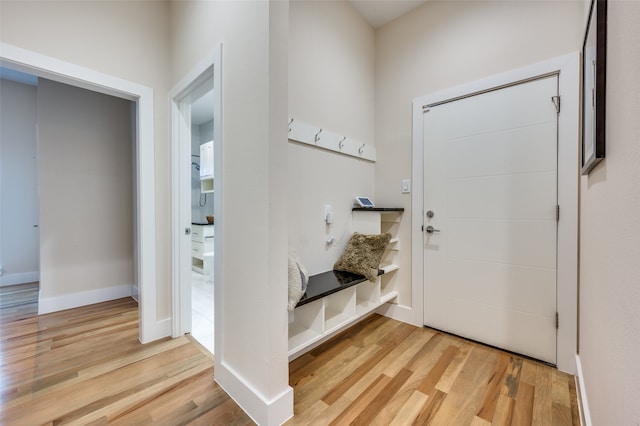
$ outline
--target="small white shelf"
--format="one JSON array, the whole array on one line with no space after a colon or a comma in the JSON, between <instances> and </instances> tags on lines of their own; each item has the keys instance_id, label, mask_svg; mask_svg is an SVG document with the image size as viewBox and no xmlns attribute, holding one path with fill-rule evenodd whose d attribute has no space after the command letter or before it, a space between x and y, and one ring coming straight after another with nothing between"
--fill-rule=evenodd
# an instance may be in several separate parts
<instances>
[{"instance_id":1,"label":"small white shelf","mask_svg":"<svg viewBox=\"0 0 640 426\"><path fill-rule=\"evenodd\" d=\"M399 269L399 266L395 264L391 264L382 266L379 268L384 271L384 274L387 274L395 271Z\"/></svg>"},{"instance_id":2,"label":"small white shelf","mask_svg":"<svg viewBox=\"0 0 640 426\"><path fill-rule=\"evenodd\" d=\"M380 300L380 305L387 303L391 301L396 298L399 294L397 291L392 291L388 293L383 295Z\"/></svg>"},{"instance_id":3,"label":"small white shelf","mask_svg":"<svg viewBox=\"0 0 640 426\"><path fill-rule=\"evenodd\" d=\"M201 186L201 193L213 193L214 191L214 179L212 178L204 178L200 180Z\"/></svg>"}]
</instances>

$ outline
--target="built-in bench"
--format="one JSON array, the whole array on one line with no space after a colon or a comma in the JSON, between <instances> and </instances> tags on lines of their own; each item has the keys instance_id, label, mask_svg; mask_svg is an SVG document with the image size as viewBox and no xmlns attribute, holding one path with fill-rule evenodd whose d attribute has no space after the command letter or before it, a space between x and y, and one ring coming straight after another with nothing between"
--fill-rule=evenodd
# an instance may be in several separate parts
<instances>
[{"instance_id":1,"label":"built-in bench","mask_svg":"<svg viewBox=\"0 0 640 426\"><path fill-rule=\"evenodd\" d=\"M383 258L376 282L370 282L364 277L353 273L338 271L329 271L310 276L306 292L293 311L289 311L289 360L294 359L349 326L370 314L387 302L394 303L398 297L392 272L399 268L394 262L399 243L398 238L392 238ZM404 209L400 208L353 208L353 230L365 234L379 234L387 232L397 236L400 217Z\"/></svg>"}]
</instances>

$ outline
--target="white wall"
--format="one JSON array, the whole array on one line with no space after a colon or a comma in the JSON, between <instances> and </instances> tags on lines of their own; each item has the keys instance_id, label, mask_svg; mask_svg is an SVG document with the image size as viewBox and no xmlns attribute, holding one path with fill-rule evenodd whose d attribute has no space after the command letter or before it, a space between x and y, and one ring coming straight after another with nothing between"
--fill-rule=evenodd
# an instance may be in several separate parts
<instances>
[{"instance_id":1,"label":"white wall","mask_svg":"<svg viewBox=\"0 0 640 426\"><path fill-rule=\"evenodd\" d=\"M401 194L401 179L411 178L412 100L420 96L565 54L580 50L583 31L584 2L549 2L527 1L512 2L468 1L430 1L406 15L393 21L376 31L376 147L379 160L376 164L375 172L376 202L405 207L399 233L401 247L398 260L400 270L395 273L396 285L400 291L399 304L409 307L417 306L421 309L420 295L412 295L411 270L411 238L421 238L420 229L411 229L411 195Z\"/></svg>"},{"instance_id":2,"label":"white wall","mask_svg":"<svg viewBox=\"0 0 640 426\"><path fill-rule=\"evenodd\" d=\"M606 159L581 180L580 305L580 329L579 350L583 371L583 378L593 425L636 425L640 423L640 368L637 363L640 350L640 262L640 222L637 217L640 210L640 168L637 164L640 160L640 103L637 98L640 91L640 52L637 47L640 42L640 2L609 1L608 18L606 121Z\"/></svg>"},{"instance_id":3,"label":"white wall","mask_svg":"<svg viewBox=\"0 0 640 426\"><path fill-rule=\"evenodd\" d=\"M8 285L39 281L39 234L37 226L39 224L38 211L37 161L36 157L37 87L3 79L0 79L0 266L4 270L0 275L0 285Z\"/></svg>"},{"instance_id":4,"label":"white wall","mask_svg":"<svg viewBox=\"0 0 640 426\"><path fill-rule=\"evenodd\" d=\"M289 79L289 117L374 145L375 141L374 102L374 63L375 45L374 30L347 2L307 1L294 1L290 8ZM289 245L296 249L311 274L329 271L342 252L352 232L351 221L351 209L356 196L374 196L374 163L290 141L288 148L289 204ZM328 227L324 221L324 207L331 204L335 221ZM337 239L330 246L325 242L331 234Z\"/></svg>"},{"instance_id":5,"label":"white wall","mask_svg":"<svg viewBox=\"0 0 640 426\"><path fill-rule=\"evenodd\" d=\"M287 82L288 2L236 1L200 2L171 2L173 80L175 84L217 45L222 42L222 88L223 100L222 123L223 141L215 140L223 152L222 182L216 182L216 196L222 198L221 206L216 204L216 260L221 262L221 269L216 265L216 379L259 424L278 424L292 414L293 394L288 382L286 293L287 289L286 261L287 251Z\"/></svg>"},{"instance_id":6,"label":"white wall","mask_svg":"<svg viewBox=\"0 0 640 426\"><path fill-rule=\"evenodd\" d=\"M167 94L170 86L169 51L169 6L167 2L124 2L102 1L81 2L73 1L21 1L3 0L0 4L0 41L154 88L156 219L156 273L157 319L162 320L170 316L171 296L170 277L171 253L170 214L168 125Z\"/></svg>"},{"instance_id":7,"label":"white wall","mask_svg":"<svg viewBox=\"0 0 640 426\"><path fill-rule=\"evenodd\" d=\"M131 102L40 78L38 90L38 149L40 205L40 250L41 266L40 311L49 312L48 305L52 303L58 307L59 300L75 293L105 291L112 288L129 287L133 284L134 211L132 191L134 186L131 148L133 141L131 130ZM114 290L114 298L126 289Z\"/></svg>"}]
</instances>

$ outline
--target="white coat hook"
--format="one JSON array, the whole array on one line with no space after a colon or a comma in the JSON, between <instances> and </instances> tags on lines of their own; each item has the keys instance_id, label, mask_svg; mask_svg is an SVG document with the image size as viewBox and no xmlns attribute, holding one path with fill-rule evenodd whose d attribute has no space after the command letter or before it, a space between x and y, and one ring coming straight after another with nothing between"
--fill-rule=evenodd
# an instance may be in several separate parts
<instances>
[{"instance_id":1,"label":"white coat hook","mask_svg":"<svg viewBox=\"0 0 640 426\"><path fill-rule=\"evenodd\" d=\"M288 132L291 132L292 131L291 127L291 123L292 124L294 120L295 119L291 118L288 124Z\"/></svg>"},{"instance_id":2,"label":"white coat hook","mask_svg":"<svg viewBox=\"0 0 640 426\"><path fill-rule=\"evenodd\" d=\"M322 128L315 134L314 139L314 141L317 143L320 139L320 137L319 136L323 129Z\"/></svg>"},{"instance_id":3,"label":"white coat hook","mask_svg":"<svg viewBox=\"0 0 640 426\"><path fill-rule=\"evenodd\" d=\"M365 144L362 144L358 150L358 153L361 154L362 154L365 146Z\"/></svg>"},{"instance_id":4,"label":"white coat hook","mask_svg":"<svg viewBox=\"0 0 640 426\"><path fill-rule=\"evenodd\" d=\"M339 148L341 151L344 145L344 141L346 140L346 137L343 137L339 142Z\"/></svg>"}]
</instances>

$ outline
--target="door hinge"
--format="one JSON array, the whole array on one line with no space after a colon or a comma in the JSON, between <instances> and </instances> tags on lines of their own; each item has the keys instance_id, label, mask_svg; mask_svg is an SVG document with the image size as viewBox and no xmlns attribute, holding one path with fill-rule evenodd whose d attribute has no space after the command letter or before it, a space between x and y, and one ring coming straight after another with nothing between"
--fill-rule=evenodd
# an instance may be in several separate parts
<instances>
[{"instance_id":1,"label":"door hinge","mask_svg":"<svg viewBox=\"0 0 640 426\"><path fill-rule=\"evenodd\" d=\"M422 225L421 228L421 232L424 232L424 225Z\"/></svg>"},{"instance_id":2,"label":"door hinge","mask_svg":"<svg viewBox=\"0 0 640 426\"><path fill-rule=\"evenodd\" d=\"M557 113L560 113L561 109L561 101L560 96L555 96L551 97L551 99L554 104L556 108Z\"/></svg>"},{"instance_id":3,"label":"door hinge","mask_svg":"<svg viewBox=\"0 0 640 426\"><path fill-rule=\"evenodd\" d=\"M557 311L555 314L555 328L558 329L559 327L559 315Z\"/></svg>"},{"instance_id":4,"label":"door hinge","mask_svg":"<svg viewBox=\"0 0 640 426\"><path fill-rule=\"evenodd\" d=\"M560 208L558 204L556 207L556 221L559 222L560 214Z\"/></svg>"}]
</instances>

